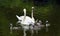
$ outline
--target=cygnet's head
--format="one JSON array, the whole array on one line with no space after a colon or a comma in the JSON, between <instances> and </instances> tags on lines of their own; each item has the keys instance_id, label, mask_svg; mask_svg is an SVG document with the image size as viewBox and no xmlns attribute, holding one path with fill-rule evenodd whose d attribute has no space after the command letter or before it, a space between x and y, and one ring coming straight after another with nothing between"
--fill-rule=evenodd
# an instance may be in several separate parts
<instances>
[{"instance_id":1,"label":"cygnet's head","mask_svg":"<svg viewBox=\"0 0 60 36\"><path fill-rule=\"evenodd\" d=\"M43 21L39 20L40 23Z\"/></svg>"},{"instance_id":2,"label":"cygnet's head","mask_svg":"<svg viewBox=\"0 0 60 36\"><path fill-rule=\"evenodd\" d=\"M48 23L48 20L45 22Z\"/></svg>"}]
</instances>

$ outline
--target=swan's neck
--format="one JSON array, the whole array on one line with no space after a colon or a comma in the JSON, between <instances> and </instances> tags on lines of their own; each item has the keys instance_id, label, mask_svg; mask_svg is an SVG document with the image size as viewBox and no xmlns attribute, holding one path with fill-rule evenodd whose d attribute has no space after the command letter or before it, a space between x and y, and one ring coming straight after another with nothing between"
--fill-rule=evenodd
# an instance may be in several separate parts
<instances>
[{"instance_id":1,"label":"swan's neck","mask_svg":"<svg viewBox=\"0 0 60 36\"><path fill-rule=\"evenodd\" d=\"M26 17L26 12L24 12L24 20Z\"/></svg>"},{"instance_id":2,"label":"swan's neck","mask_svg":"<svg viewBox=\"0 0 60 36\"><path fill-rule=\"evenodd\" d=\"M26 9L24 9L24 16L23 23L25 21L26 15Z\"/></svg>"},{"instance_id":3,"label":"swan's neck","mask_svg":"<svg viewBox=\"0 0 60 36\"><path fill-rule=\"evenodd\" d=\"M33 8L32 11L31 16L34 23L35 23L35 20L33 16Z\"/></svg>"},{"instance_id":4,"label":"swan's neck","mask_svg":"<svg viewBox=\"0 0 60 36\"><path fill-rule=\"evenodd\" d=\"M32 17L33 19L33 9L31 15Z\"/></svg>"}]
</instances>

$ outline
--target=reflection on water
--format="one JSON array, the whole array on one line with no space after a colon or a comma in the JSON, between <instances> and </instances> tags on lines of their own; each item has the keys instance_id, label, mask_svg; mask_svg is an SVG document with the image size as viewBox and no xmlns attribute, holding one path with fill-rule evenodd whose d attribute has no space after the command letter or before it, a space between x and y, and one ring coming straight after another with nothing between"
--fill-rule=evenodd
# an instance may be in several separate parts
<instances>
[{"instance_id":1,"label":"reflection on water","mask_svg":"<svg viewBox=\"0 0 60 36\"><path fill-rule=\"evenodd\" d=\"M45 28L40 30L39 31L37 35L35 31L33 36L56 36L56 34L55 27L51 27L53 26L49 27L49 31L47 33ZM19 29L21 30L13 30L13 34L9 34L11 35L16 36L23 36L23 30ZM30 31L26 31L27 35L27 36L31 36L31 32Z\"/></svg>"},{"instance_id":2,"label":"reflection on water","mask_svg":"<svg viewBox=\"0 0 60 36\"><path fill-rule=\"evenodd\" d=\"M42 30L41 32L40 30L38 34L34 33L34 36L53 36L53 33L46 32ZM23 36L23 32L22 34L23 31L13 31L16 33L12 33L15 35L12 36ZM26 33L27 33L27 36L31 36L31 34L28 30ZM54 33L54 35L55 35L55 34Z\"/></svg>"}]
</instances>

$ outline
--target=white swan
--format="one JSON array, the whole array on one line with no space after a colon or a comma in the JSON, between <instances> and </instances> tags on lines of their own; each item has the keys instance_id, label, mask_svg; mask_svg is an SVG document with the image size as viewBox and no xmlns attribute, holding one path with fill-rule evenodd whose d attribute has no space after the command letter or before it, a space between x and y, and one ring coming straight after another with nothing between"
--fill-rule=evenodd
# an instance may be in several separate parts
<instances>
[{"instance_id":1,"label":"white swan","mask_svg":"<svg viewBox=\"0 0 60 36\"><path fill-rule=\"evenodd\" d=\"M26 14L26 9L22 10L24 11L24 16L20 16L20 18L17 14L16 16L21 24L22 28L23 26L24 32L24 36L26 36L26 33L25 33L28 29L29 31L29 26L30 24L35 25L31 23L34 23L34 20L31 20L33 19L33 15L31 19L28 15L27 17ZM24 27L24 25L25 25L25 26Z\"/></svg>"},{"instance_id":2,"label":"white swan","mask_svg":"<svg viewBox=\"0 0 60 36\"><path fill-rule=\"evenodd\" d=\"M18 19L19 20L20 20L22 24L27 25L31 24L33 22L31 18L28 16L26 16L26 9L22 10L24 11L24 16L20 16L20 18L17 14L16 16Z\"/></svg>"}]
</instances>

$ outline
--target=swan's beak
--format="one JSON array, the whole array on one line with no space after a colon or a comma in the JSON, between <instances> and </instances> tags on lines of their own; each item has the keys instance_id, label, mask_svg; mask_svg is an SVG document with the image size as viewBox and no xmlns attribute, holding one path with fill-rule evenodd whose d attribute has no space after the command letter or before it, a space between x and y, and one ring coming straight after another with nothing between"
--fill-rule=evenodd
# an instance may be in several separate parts
<instances>
[{"instance_id":1,"label":"swan's beak","mask_svg":"<svg viewBox=\"0 0 60 36\"><path fill-rule=\"evenodd\" d=\"M20 18L17 14L16 16L18 19L19 21L20 19Z\"/></svg>"}]
</instances>

